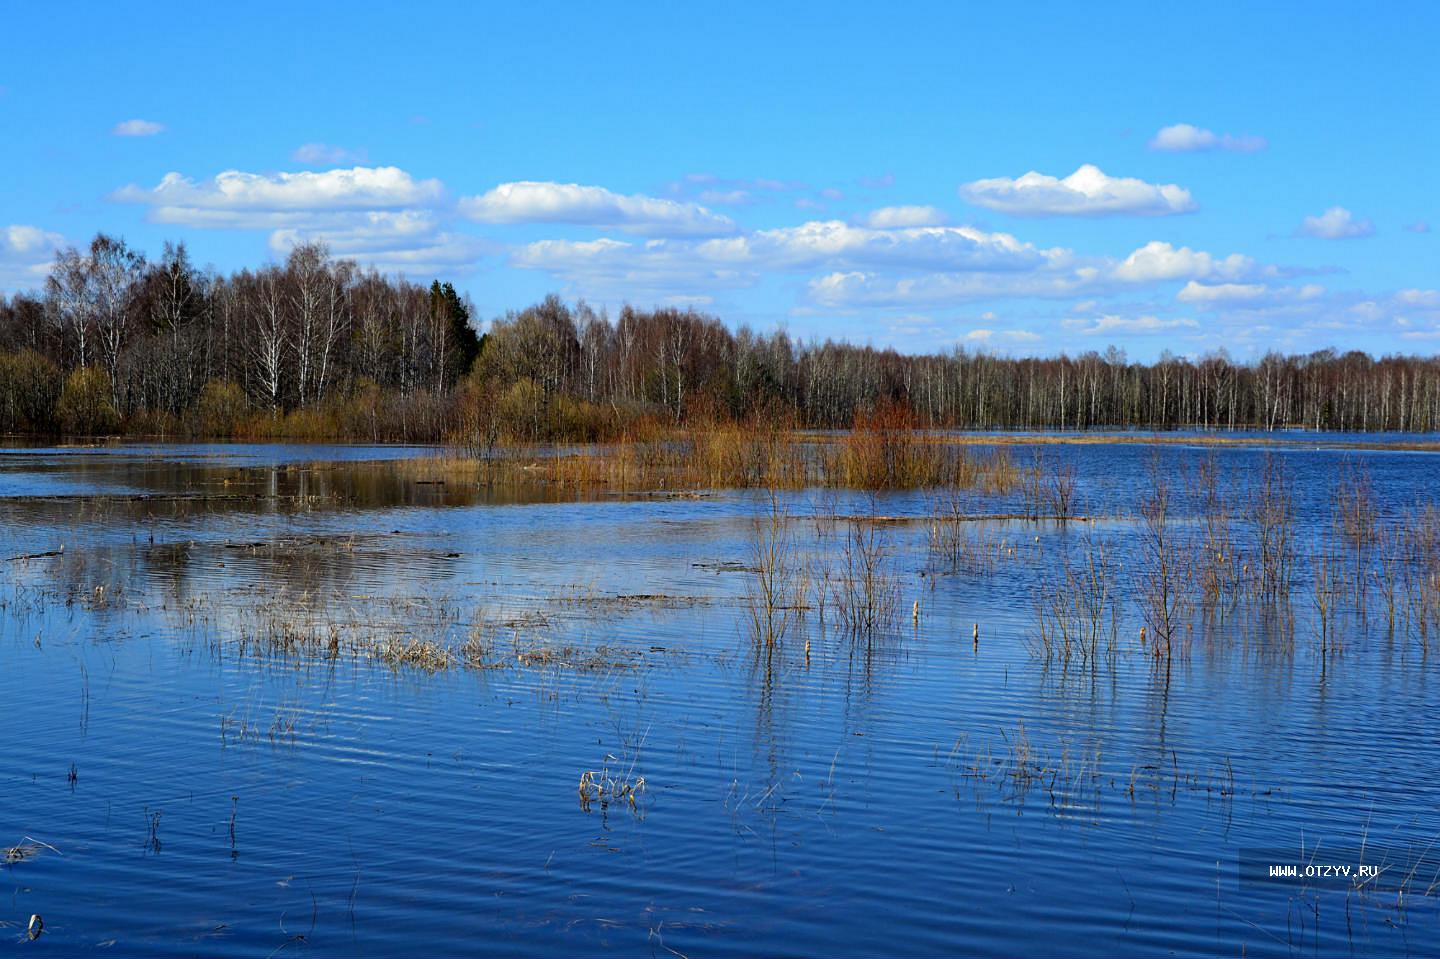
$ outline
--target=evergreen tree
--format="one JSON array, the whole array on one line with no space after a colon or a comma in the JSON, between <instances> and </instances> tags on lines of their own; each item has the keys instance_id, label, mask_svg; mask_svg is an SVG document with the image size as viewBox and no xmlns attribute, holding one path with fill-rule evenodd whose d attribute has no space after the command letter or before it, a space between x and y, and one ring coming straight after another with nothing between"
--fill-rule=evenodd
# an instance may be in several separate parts
<instances>
[{"instance_id":1,"label":"evergreen tree","mask_svg":"<svg viewBox=\"0 0 1440 959\"><path fill-rule=\"evenodd\" d=\"M470 321L470 313L468 307L458 294L451 283L435 280L430 291L433 311L438 315L448 319L448 331L456 352L456 373L461 376L469 371L480 351L480 340Z\"/></svg>"}]
</instances>

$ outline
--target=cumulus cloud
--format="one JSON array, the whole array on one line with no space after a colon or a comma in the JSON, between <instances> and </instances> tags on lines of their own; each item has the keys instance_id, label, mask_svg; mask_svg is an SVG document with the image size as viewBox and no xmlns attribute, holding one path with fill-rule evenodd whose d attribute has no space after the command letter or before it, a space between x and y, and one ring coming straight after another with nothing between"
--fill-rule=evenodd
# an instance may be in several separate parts
<instances>
[{"instance_id":1,"label":"cumulus cloud","mask_svg":"<svg viewBox=\"0 0 1440 959\"><path fill-rule=\"evenodd\" d=\"M1397 302L1404 305L1413 306L1429 309L1440 309L1440 290L1411 288L1398 291L1395 295Z\"/></svg>"},{"instance_id":2,"label":"cumulus cloud","mask_svg":"<svg viewBox=\"0 0 1440 959\"><path fill-rule=\"evenodd\" d=\"M1227 283L1206 285L1192 280L1186 284L1176 297L1183 302L1202 303L1214 303L1244 301L1253 301L1261 298L1267 293L1267 287L1263 284L1249 284Z\"/></svg>"},{"instance_id":3,"label":"cumulus cloud","mask_svg":"<svg viewBox=\"0 0 1440 959\"><path fill-rule=\"evenodd\" d=\"M64 245L64 239L60 234L29 225L13 224L0 228L0 290L18 290L38 289L42 286L57 249Z\"/></svg>"},{"instance_id":4,"label":"cumulus cloud","mask_svg":"<svg viewBox=\"0 0 1440 959\"><path fill-rule=\"evenodd\" d=\"M332 254L384 272L416 274L463 271L473 266L480 257L492 251L492 245L478 237L439 230L439 225L430 214L416 211L351 215L348 220L323 229L289 228L276 230L270 235L269 246L278 255L283 256L300 243L317 242L325 244Z\"/></svg>"},{"instance_id":5,"label":"cumulus cloud","mask_svg":"<svg viewBox=\"0 0 1440 959\"><path fill-rule=\"evenodd\" d=\"M444 221L432 210L365 210L361 212L342 212L312 219L304 225L274 230L269 237L269 248L281 257L302 243L323 243L335 255L384 272L408 272L412 274L464 271L486 254L495 252L494 242L444 229Z\"/></svg>"},{"instance_id":6,"label":"cumulus cloud","mask_svg":"<svg viewBox=\"0 0 1440 959\"><path fill-rule=\"evenodd\" d=\"M1090 320L1081 319L1067 320L1062 323L1065 327L1086 336L1098 336L1120 334L1144 335L1171 332L1178 330L1199 328L1195 320L1187 318L1162 319L1153 315L1129 317L1111 314L1105 314Z\"/></svg>"},{"instance_id":7,"label":"cumulus cloud","mask_svg":"<svg viewBox=\"0 0 1440 959\"><path fill-rule=\"evenodd\" d=\"M1425 234L1431 232L1431 227L1428 221L1421 219L1406 225L1404 229L1409 232L1420 234Z\"/></svg>"},{"instance_id":8,"label":"cumulus cloud","mask_svg":"<svg viewBox=\"0 0 1440 959\"><path fill-rule=\"evenodd\" d=\"M315 142L304 144L293 151L290 157L292 161L309 165L326 166L335 166L346 164L364 163L366 159L365 150L352 150L339 146Z\"/></svg>"},{"instance_id":9,"label":"cumulus cloud","mask_svg":"<svg viewBox=\"0 0 1440 959\"><path fill-rule=\"evenodd\" d=\"M828 266L867 268L883 266L908 270L931 269L998 271L1031 269L1068 256L1068 251L1057 249L1041 250L1006 233L989 233L970 227L941 227L937 226L882 229L850 225L837 220L807 222L796 227L759 231L750 237L731 241L732 245L745 244L747 255L761 262L790 268Z\"/></svg>"},{"instance_id":10,"label":"cumulus cloud","mask_svg":"<svg viewBox=\"0 0 1440 959\"><path fill-rule=\"evenodd\" d=\"M1198 152L1218 150L1238 152L1253 152L1264 149L1268 144L1264 137L1250 135L1234 135L1226 133L1218 134L1210 130L1184 123L1179 123L1160 129L1148 144L1151 150L1167 152Z\"/></svg>"},{"instance_id":11,"label":"cumulus cloud","mask_svg":"<svg viewBox=\"0 0 1440 959\"><path fill-rule=\"evenodd\" d=\"M33 226L13 224L6 227L0 233L0 249L9 254L29 255L38 253L52 254L57 247L63 243L63 239L59 234L43 230Z\"/></svg>"},{"instance_id":12,"label":"cumulus cloud","mask_svg":"<svg viewBox=\"0 0 1440 959\"><path fill-rule=\"evenodd\" d=\"M1346 207L1334 206L1327 209L1322 215L1305 217L1298 231L1299 235L1325 239L1339 239L1369 237L1375 232L1372 222L1368 219L1357 219Z\"/></svg>"},{"instance_id":13,"label":"cumulus cloud","mask_svg":"<svg viewBox=\"0 0 1440 959\"><path fill-rule=\"evenodd\" d=\"M332 254L390 273L420 273L453 272L470 268L484 255L494 251L494 244L479 237L443 230L443 220L435 211L409 209L394 211L351 211L332 213L320 218L313 218L303 225L276 229L270 234L269 247L282 257L300 243L317 242L325 244Z\"/></svg>"},{"instance_id":14,"label":"cumulus cloud","mask_svg":"<svg viewBox=\"0 0 1440 959\"><path fill-rule=\"evenodd\" d=\"M165 126L158 122L141 119L131 119L116 124L112 129L112 134L116 136L129 137L147 137L157 135L165 130Z\"/></svg>"},{"instance_id":15,"label":"cumulus cloud","mask_svg":"<svg viewBox=\"0 0 1440 959\"><path fill-rule=\"evenodd\" d=\"M1071 296L1084 287L1086 280L1076 272L1060 273L933 273L915 277L893 277L866 271L838 271L809 280L806 294L817 305L837 309L849 309L869 307L911 307L1003 298L1057 298Z\"/></svg>"},{"instance_id":16,"label":"cumulus cloud","mask_svg":"<svg viewBox=\"0 0 1440 959\"><path fill-rule=\"evenodd\" d=\"M288 227L275 230L270 237L271 248L281 253L302 242L324 242L336 255L345 255L381 246L391 249L407 246L428 244L440 227L434 214L428 211L407 210L403 211L378 211L338 214L315 225L304 227Z\"/></svg>"},{"instance_id":17,"label":"cumulus cloud","mask_svg":"<svg viewBox=\"0 0 1440 959\"><path fill-rule=\"evenodd\" d=\"M878 306L933 306L979 299L1087 297L1074 308L1082 314L1096 310L1096 299L1128 292L1137 287L1183 280L1188 283L1180 293L1181 301L1210 305L1244 300L1273 301L1278 297L1294 297L1321 287L1271 287L1259 281L1285 275L1286 271L1238 254L1222 256L1153 240L1120 260L1098 257L1079 257L1067 249L1039 250L1022 243L1022 248L1038 254L1029 262L1007 271L994 264L987 270L970 268L960 259L947 264L934 262L935 272L911 277L896 274L880 257L811 280L808 291L812 299L831 308Z\"/></svg>"},{"instance_id":18,"label":"cumulus cloud","mask_svg":"<svg viewBox=\"0 0 1440 959\"><path fill-rule=\"evenodd\" d=\"M1234 254L1221 258L1186 247L1176 248L1168 243L1153 240L1132 253L1112 271L1116 279L1128 282L1151 282L1182 279L1202 279L1215 276L1230 278L1242 276L1256 270L1256 264L1250 257Z\"/></svg>"},{"instance_id":19,"label":"cumulus cloud","mask_svg":"<svg viewBox=\"0 0 1440 959\"><path fill-rule=\"evenodd\" d=\"M933 206L923 205L904 205L879 208L869 213L862 219L865 225L878 229L890 229L895 228L941 226L945 224L948 218L944 212Z\"/></svg>"},{"instance_id":20,"label":"cumulus cloud","mask_svg":"<svg viewBox=\"0 0 1440 959\"><path fill-rule=\"evenodd\" d=\"M657 236L713 236L734 233L735 223L727 217L716 214L700 204L639 195L622 195L601 187L551 182L522 181L501 184L483 195L461 198L460 211L477 222L501 224L524 223L558 223L619 229L628 232Z\"/></svg>"},{"instance_id":21,"label":"cumulus cloud","mask_svg":"<svg viewBox=\"0 0 1440 959\"><path fill-rule=\"evenodd\" d=\"M882 230L833 221L811 221L798 226L702 240L654 238L640 243L607 238L588 241L547 240L526 244L513 254L512 263L518 267L548 270L575 284L589 284L624 293L624 282L643 283L650 289L696 289L709 285L732 286L752 285L765 272L820 269L912 272L929 270L1023 274L1068 260L1069 251L1061 249L1042 250L1004 233L989 233L968 227L922 227Z\"/></svg>"},{"instance_id":22,"label":"cumulus cloud","mask_svg":"<svg viewBox=\"0 0 1440 959\"><path fill-rule=\"evenodd\" d=\"M1139 179L1110 177L1094 165L1085 164L1063 180L1032 171L1018 178L999 178L983 179L962 185L960 195L975 205L1020 216L1049 216L1166 215L1190 212L1197 207L1188 190L1173 184L1152 184Z\"/></svg>"},{"instance_id":23,"label":"cumulus cloud","mask_svg":"<svg viewBox=\"0 0 1440 959\"><path fill-rule=\"evenodd\" d=\"M307 219L301 214L322 214L337 211L394 209L433 204L444 195L438 180L416 180L398 167L355 167L316 172L257 174L230 169L199 183L174 172L165 175L157 186L148 190L131 184L114 193L113 200L149 205L152 221L215 228L255 228L296 226Z\"/></svg>"},{"instance_id":24,"label":"cumulus cloud","mask_svg":"<svg viewBox=\"0 0 1440 959\"><path fill-rule=\"evenodd\" d=\"M1204 284L1191 280L1177 294L1177 300L1199 306L1220 308L1239 305L1272 305L1316 300L1324 295L1325 289L1317 284L1308 284L1297 287L1291 286L1275 287L1262 283L1230 283Z\"/></svg>"},{"instance_id":25,"label":"cumulus cloud","mask_svg":"<svg viewBox=\"0 0 1440 959\"><path fill-rule=\"evenodd\" d=\"M1321 288L1267 285L1294 272L1260 263L1242 254L1219 255L1161 241L1148 242L1123 258L1081 257L1066 248L1041 248L1008 234L963 226L876 227L868 223L905 222L926 217L888 209L880 216L866 215L864 225L836 220L812 220L802 224L723 237L632 240L609 237L585 241L552 239L529 243L512 251L511 265L553 273L583 295L696 294L708 289L756 286L764 276L787 272L810 272L804 296L812 306L826 309L923 308L980 300L1086 298L1081 315L1111 312L1097 309L1098 300L1157 284L1184 282L1179 300L1215 310L1227 305L1290 302Z\"/></svg>"},{"instance_id":26,"label":"cumulus cloud","mask_svg":"<svg viewBox=\"0 0 1440 959\"><path fill-rule=\"evenodd\" d=\"M1023 329L997 330L986 328L976 328L967 332L964 337L967 342L988 344L1000 339L1023 343L1031 343L1038 342L1043 339L1040 335L1032 331Z\"/></svg>"},{"instance_id":27,"label":"cumulus cloud","mask_svg":"<svg viewBox=\"0 0 1440 959\"><path fill-rule=\"evenodd\" d=\"M586 241L547 240L526 244L513 252L509 261L515 267L548 271L584 292L615 295L621 297L644 296L655 298L693 297L706 291L748 286L756 282L756 273L748 264L724 257L712 249L708 255L691 242L660 239L631 241L602 238Z\"/></svg>"},{"instance_id":28,"label":"cumulus cloud","mask_svg":"<svg viewBox=\"0 0 1440 959\"><path fill-rule=\"evenodd\" d=\"M876 227L835 220L814 220L798 225L714 238L653 238L643 241L602 238L588 241L544 240L527 244L512 252L512 266L551 272L576 288L625 295L627 282L649 289L689 294L707 288L752 286L768 273L814 271L805 288L809 302L824 308L923 307L986 299L1114 296L1147 285L1186 281L1181 300L1208 305L1229 301L1273 299L1277 294L1264 283L1287 273L1237 253L1224 256L1160 241L1148 242L1122 259L1077 256L1066 248L1041 248L1008 234L963 226ZM891 221L906 222L911 216L885 214ZM885 218L866 217L867 222L886 222ZM1095 311L1094 301L1081 312Z\"/></svg>"},{"instance_id":29,"label":"cumulus cloud","mask_svg":"<svg viewBox=\"0 0 1440 959\"><path fill-rule=\"evenodd\" d=\"M231 170L198 182L175 172L166 175L154 189L129 185L111 196L115 201L145 204L152 222L218 229L258 229L270 231L269 247L280 256L302 242L323 242L335 254L387 272L453 272L470 266L491 247L479 238L445 230L445 190L437 179L418 180L397 167L354 167L327 170L257 174Z\"/></svg>"}]
</instances>

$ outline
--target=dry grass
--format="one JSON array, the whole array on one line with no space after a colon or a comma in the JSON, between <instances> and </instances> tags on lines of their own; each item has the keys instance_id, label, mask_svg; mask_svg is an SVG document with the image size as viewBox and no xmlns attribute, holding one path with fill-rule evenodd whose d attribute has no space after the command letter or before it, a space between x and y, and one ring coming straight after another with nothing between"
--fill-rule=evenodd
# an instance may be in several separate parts
<instances>
[{"instance_id":1,"label":"dry grass","mask_svg":"<svg viewBox=\"0 0 1440 959\"><path fill-rule=\"evenodd\" d=\"M400 461L395 468L418 483L546 486L571 493L604 492L637 493L707 489L796 489L820 487L872 490L947 487L978 488L992 494L1006 494L1018 484L1021 475L1005 448L976 453L950 436L917 429L904 414L892 412L859 418L856 429L836 434L809 433L766 422L688 429L646 430L620 437L617 442L579 447L497 447L475 456L445 455Z\"/></svg>"},{"instance_id":2,"label":"dry grass","mask_svg":"<svg viewBox=\"0 0 1440 959\"><path fill-rule=\"evenodd\" d=\"M789 514L777 491L771 489L768 494L766 511L753 520L751 526L750 558L752 570L746 600L750 633L755 646L769 654L781 643L801 605L807 588L801 579L805 568L798 562Z\"/></svg>"},{"instance_id":3,"label":"dry grass","mask_svg":"<svg viewBox=\"0 0 1440 959\"><path fill-rule=\"evenodd\" d=\"M831 579L831 603L841 624L851 633L869 635L895 625L900 603L900 589L898 579L892 566L890 545L882 524L872 520L859 519L848 522L837 570Z\"/></svg>"},{"instance_id":4,"label":"dry grass","mask_svg":"<svg viewBox=\"0 0 1440 959\"><path fill-rule=\"evenodd\" d=\"M1195 569L1199 589L1206 611L1212 614L1224 613L1239 603L1244 565L1232 531L1234 509L1227 494L1218 457L1213 452L1200 462L1193 475L1192 494L1200 509L1202 530L1199 556Z\"/></svg>"},{"instance_id":5,"label":"dry grass","mask_svg":"<svg viewBox=\"0 0 1440 959\"><path fill-rule=\"evenodd\" d=\"M1263 457L1259 472L1251 486L1249 509L1253 535L1252 552L1255 564L1252 585L1255 594L1263 601L1274 602L1288 599L1294 574L1295 550L1295 513L1293 481L1282 460L1268 451Z\"/></svg>"},{"instance_id":6,"label":"dry grass","mask_svg":"<svg viewBox=\"0 0 1440 959\"><path fill-rule=\"evenodd\" d=\"M582 810L589 812L594 804L598 804L603 813L613 804L622 803L639 816L641 812L639 801L646 791L646 780L636 772L645 738L642 734L628 762L608 753L600 770L583 770L578 783L578 795Z\"/></svg>"},{"instance_id":7,"label":"dry grass","mask_svg":"<svg viewBox=\"0 0 1440 959\"><path fill-rule=\"evenodd\" d=\"M1187 609L1191 579L1190 559L1183 533L1173 514L1172 491L1165 463L1156 455L1151 457L1148 467L1148 487L1139 505L1142 518L1140 562L1136 588L1142 614L1150 633L1153 657L1164 665L1167 678L1181 637L1182 620Z\"/></svg>"},{"instance_id":8,"label":"dry grass","mask_svg":"<svg viewBox=\"0 0 1440 959\"><path fill-rule=\"evenodd\" d=\"M14 846L0 847L0 861L7 865L12 865L34 859L46 851L60 853L55 847L27 836Z\"/></svg>"},{"instance_id":9,"label":"dry grass","mask_svg":"<svg viewBox=\"0 0 1440 959\"><path fill-rule=\"evenodd\" d=\"M379 642L372 648L375 659L393 668L406 667L432 672L442 671L456 664L458 659L453 650L431 639L413 639L390 637Z\"/></svg>"},{"instance_id":10,"label":"dry grass","mask_svg":"<svg viewBox=\"0 0 1440 959\"><path fill-rule=\"evenodd\" d=\"M1057 662L1062 669L1067 669L1073 664L1093 669L1105 658L1113 662L1117 650L1120 613L1120 602L1116 582L1116 564L1111 546L1088 531L1080 544L1080 555L1073 559L1068 551L1062 555L1059 576L1053 581L1042 582L1036 593L1035 606L1037 627L1036 648L1044 663Z\"/></svg>"}]
</instances>

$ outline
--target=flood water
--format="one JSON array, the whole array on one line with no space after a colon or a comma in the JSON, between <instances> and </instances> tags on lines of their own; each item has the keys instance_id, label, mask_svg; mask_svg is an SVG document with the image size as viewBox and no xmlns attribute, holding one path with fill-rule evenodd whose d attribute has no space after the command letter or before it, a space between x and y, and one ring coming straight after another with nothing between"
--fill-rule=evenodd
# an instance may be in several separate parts
<instances>
[{"instance_id":1,"label":"flood water","mask_svg":"<svg viewBox=\"0 0 1440 959\"><path fill-rule=\"evenodd\" d=\"M1335 477L1360 463L1372 483L1381 526L1400 527L1436 496L1437 455L1394 448L1339 449L1319 438L1275 450L1294 484L1298 563L1289 600L1190 613L1166 669L1139 639L1143 525L1135 512L1152 447L1130 441L1051 447L1046 455L1076 467L1079 521L997 519L966 525L979 560L941 568L928 545L935 493L782 492L795 552L816 580L834 576L851 526L873 529L897 593L893 618L862 634L837 627L835 610L799 610L773 651L758 650L749 625L756 525L773 507L757 490L570 497L430 477L405 465L426 448L166 445L8 449L0 454L0 847L0 950L139 955L832 955L919 954L1436 955L1438 871L1422 853L1440 842L1440 676L1416 629L1391 627L1375 585L1363 613L1342 598L1322 640L1308 556L1329 533ZM1035 606L1064 563L1100 541L1110 550L1119 610L1114 653L1083 665L1043 656ZM1242 880L1242 858L1357 865L1358 854L1405 870L1369 887ZM1265 451L1238 443L1215 450L1225 490L1252 482ZM437 669L376 653L417 640L480 652ZM987 516L1020 513L1018 494L970 491L966 508ZM1155 450L1178 483L1208 451L1170 443ZM1191 497L1177 496L1177 528L1198 529ZM43 935L26 942L30 915L43 916Z\"/></svg>"}]
</instances>

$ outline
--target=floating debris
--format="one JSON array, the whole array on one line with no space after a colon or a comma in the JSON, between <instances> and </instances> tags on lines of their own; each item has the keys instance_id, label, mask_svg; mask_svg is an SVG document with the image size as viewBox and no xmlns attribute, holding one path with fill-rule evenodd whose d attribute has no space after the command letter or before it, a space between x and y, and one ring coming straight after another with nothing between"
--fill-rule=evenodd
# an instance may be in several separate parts
<instances>
[{"instance_id":1,"label":"floating debris","mask_svg":"<svg viewBox=\"0 0 1440 959\"><path fill-rule=\"evenodd\" d=\"M5 864L11 865L33 859L46 850L60 854L57 848L26 835L19 844L13 846L0 848L0 856Z\"/></svg>"}]
</instances>

